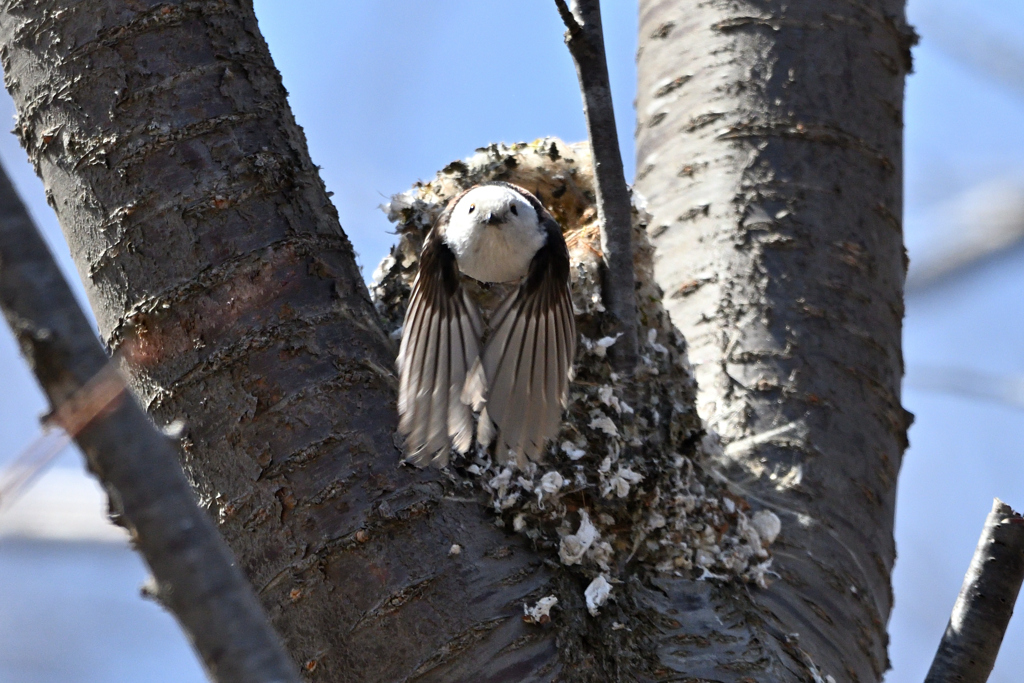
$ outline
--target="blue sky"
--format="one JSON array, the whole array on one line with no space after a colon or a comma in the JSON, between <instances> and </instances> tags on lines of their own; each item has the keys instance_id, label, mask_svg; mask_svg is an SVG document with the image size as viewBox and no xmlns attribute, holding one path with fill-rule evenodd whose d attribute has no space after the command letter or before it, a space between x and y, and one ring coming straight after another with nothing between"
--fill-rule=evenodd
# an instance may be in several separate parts
<instances>
[{"instance_id":1,"label":"blue sky","mask_svg":"<svg viewBox=\"0 0 1024 683\"><path fill-rule=\"evenodd\" d=\"M322 177L334 196L344 226L361 258L364 274L370 274L391 243L388 224L376 207L392 194L408 188L416 179L427 179L446 164L492 141L517 142L553 134L569 141L586 138L574 66L562 41L563 26L551 0L482 0L436 3L408 0L336 2L257 0L256 8L262 30L281 70L297 120L305 128L315 163L322 166ZM636 4L630 0L614 0L603 3L605 31L618 125L628 177L633 174L633 99L635 90ZM312 14L321 20L310 26L306 18Z\"/></svg>"},{"instance_id":2,"label":"blue sky","mask_svg":"<svg viewBox=\"0 0 1024 683\"><path fill-rule=\"evenodd\" d=\"M376 206L452 161L492 141L515 142L551 134L573 141L586 137L575 74L561 38L562 27L551 0L449 0L441 4L412 0L256 0L257 15L310 146L367 276L392 242L390 227ZM1019 445L1024 439L1024 412L996 404L909 389L904 399L917 417L900 484L897 535L899 547L889 683L921 680L943 628L992 496L999 495L1024 508L1024 467ZM1001 178L1024 183L1024 89L978 65L969 38L983 36L989 44L1024 45L1024 4L1017 0L911 0L909 15L923 37L915 52L916 73L908 80L906 111L906 232L911 258L941 240L945 202L971 188ZM1024 373L1024 258L1004 260L909 300L905 339L907 363L978 368L997 373ZM138 659L107 667L90 664L95 672L132 670L132 675L62 675L51 680L199 681L199 672L168 616L134 597L144 574L136 561L113 562L102 591L114 613L138 620L137 630L166 645L169 656L153 667ZM637 9L633 0L606 0L603 4L612 84L627 176L632 177ZM0 464L34 437L44 404L5 327L0 330ZM80 646L117 657L121 641L90 621L103 610L82 596L99 585L96 579L76 583L74 570L56 584L67 593L66 604L90 605L77 616L52 624L52 611L24 610L44 622L15 624L19 633L38 633L39 648L52 643L54 629L95 636ZM0 157L76 286L78 279L42 190L13 135L0 135ZM22 547L7 561L0 543L0 582L21 586L28 606L33 590L52 598L55 585L33 567ZM1016 617L992 683L1010 683L1024 667L1024 627ZM77 549L58 561L48 550L38 561L96 564ZM5 668L4 646L0 641L0 680L15 675ZM14 114L10 100L1 94L0 117ZM80 467L76 454L67 453L61 466ZM43 671L20 680L49 683ZM20 650L33 647L25 635Z\"/></svg>"}]
</instances>

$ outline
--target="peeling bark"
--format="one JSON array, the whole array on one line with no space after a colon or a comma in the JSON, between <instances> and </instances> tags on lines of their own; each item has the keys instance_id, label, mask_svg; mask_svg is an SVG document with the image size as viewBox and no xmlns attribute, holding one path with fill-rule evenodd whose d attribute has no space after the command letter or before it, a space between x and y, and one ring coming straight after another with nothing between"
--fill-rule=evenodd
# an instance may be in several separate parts
<instances>
[{"instance_id":1,"label":"peeling bark","mask_svg":"<svg viewBox=\"0 0 1024 683\"><path fill-rule=\"evenodd\" d=\"M911 416L900 405L902 293L906 264L902 242L902 99L914 35L905 22L902 0L806 0L783 5L755 0L693 3L641 0L636 187L649 199L658 258L654 269L674 321L687 338L698 381L698 408L709 427L721 436L720 471L738 491L778 512L784 527L775 555L780 581L752 597L764 624L750 621L754 646L798 644L822 674L849 681L878 681L888 667L886 625L892 605L890 574L895 555L892 535L895 485ZM713 656L717 645L698 649Z\"/></svg>"}]
</instances>

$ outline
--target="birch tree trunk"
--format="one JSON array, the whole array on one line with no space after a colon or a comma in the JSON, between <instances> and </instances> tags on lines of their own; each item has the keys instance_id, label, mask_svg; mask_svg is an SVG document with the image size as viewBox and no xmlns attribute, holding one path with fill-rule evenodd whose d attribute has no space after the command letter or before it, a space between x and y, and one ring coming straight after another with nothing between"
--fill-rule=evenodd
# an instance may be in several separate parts
<instances>
[{"instance_id":1,"label":"birch tree trunk","mask_svg":"<svg viewBox=\"0 0 1024 683\"><path fill-rule=\"evenodd\" d=\"M841 681L877 681L888 667L886 625L892 605L890 574L894 561L893 524L895 485L911 416L900 405L902 291L907 262L902 243L902 126L904 81L915 36L904 20L904 0L799 0L782 4L758 0L694 2L641 0L636 187L649 199L657 254L656 275L674 321L687 338L698 381L698 409L708 425L722 437L721 472L752 500L762 501L783 518L782 545L773 552L780 581L752 598L823 671Z\"/></svg>"},{"instance_id":2,"label":"birch tree trunk","mask_svg":"<svg viewBox=\"0 0 1024 683\"><path fill-rule=\"evenodd\" d=\"M638 568L620 600L633 620L617 627L581 616L547 627L524 625L522 603L552 592L580 597L581 587L540 552L496 527L474 491L453 490L443 474L398 467L392 342L382 333L350 248L295 122L248 0L82 0L78 2L8 2L0 6L0 59L18 110L16 128L57 212L110 350L124 349L136 391L158 423L184 421L183 464L294 656L313 681L730 681L877 680L885 667L884 628L890 605L892 494L907 422L899 402L902 263L900 241L900 111L909 37L899 2L803 1L773 15L766 4L641 2L640 183L663 230L661 280L698 361L705 418L727 441L721 467L746 493L785 515L778 581L765 590L654 576Z\"/></svg>"}]
</instances>

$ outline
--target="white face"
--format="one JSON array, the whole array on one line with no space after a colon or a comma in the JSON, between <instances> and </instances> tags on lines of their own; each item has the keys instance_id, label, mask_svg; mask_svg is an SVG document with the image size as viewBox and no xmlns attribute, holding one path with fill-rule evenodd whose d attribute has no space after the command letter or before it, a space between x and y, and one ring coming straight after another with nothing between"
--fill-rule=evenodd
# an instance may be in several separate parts
<instances>
[{"instance_id":1,"label":"white face","mask_svg":"<svg viewBox=\"0 0 1024 683\"><path fill-rule=\"evenodd\" d=\"M454 208L451 221L469 221L479 225L488 225L499 229L512 222L521 221L532 226L537 225L537 214L529 202L520 194L506 187L498 185L484 185L469 191Z\"/></svg>"},{"instance_id":2,"label":"white face","mask_svg":"<svg viewBox=\"0 0 1024 683\"><path fill-rule=\"evenodd\" d=\"M487 282L512 282L525 276L534 255L546 240L546 233L541 229L537 214L527 199L511 189L496 185L485 185L469 191L454 207L446 232L446 241L455 253L461 271L475 279Z\"/></svg>"}]
</instances>

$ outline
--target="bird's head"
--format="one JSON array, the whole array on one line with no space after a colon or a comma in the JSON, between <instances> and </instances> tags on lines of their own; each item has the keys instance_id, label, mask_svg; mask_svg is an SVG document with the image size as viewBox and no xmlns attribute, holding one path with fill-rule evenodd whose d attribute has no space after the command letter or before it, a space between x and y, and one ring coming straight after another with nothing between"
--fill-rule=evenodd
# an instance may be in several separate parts
<instances>
[{"instance_id":1,"label":"bird's head","mask_svg":"<svg viewBox=\"0 0 1024 683\"><path fill-rule=\"evenodd\" d=\"M496 184L479 185L465 193L453 209L449 224L463 229L485 227L502 230L509 228L535 228L538 224L538 215L525 196L508 186Z\"/></svg>"},{"instance_id":2,"label":"bird's head","mask_svg":"<svg viewBox=\"0 0 1024 683\"><path fill-rule=\"evenodd\" d=\"M541 219L525 191L520 191L513 185L495 183L477 186L469 190L456 201L447 218L447 224L443 227L444 239L456 256L460 270L471 277L484 282L509 282L524 276L534 255L547 241L545 228L541 224Z\"/></svg>"}]
</instances>

